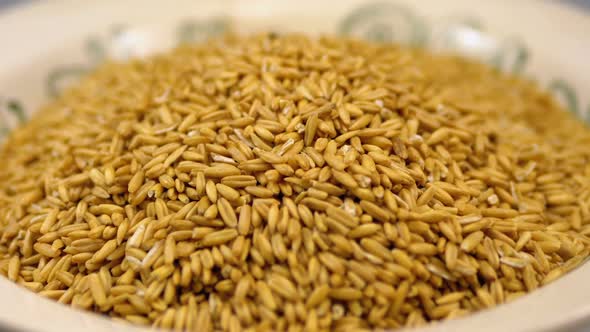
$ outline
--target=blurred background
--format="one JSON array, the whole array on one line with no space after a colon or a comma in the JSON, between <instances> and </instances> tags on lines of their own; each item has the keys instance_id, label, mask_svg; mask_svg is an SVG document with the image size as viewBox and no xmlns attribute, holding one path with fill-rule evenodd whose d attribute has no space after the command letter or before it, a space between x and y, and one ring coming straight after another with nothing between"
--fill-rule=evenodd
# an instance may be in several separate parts
<instances>
[{"instance_id":1,"label":"blurred background","mask_svg":"<svg viewBox=\"0 0 590 332\"><path fill-rule=\"evenodd\" d=\"M585 116L590 122L590 98L588 98L588 93L572 90L569 86L576 87L577 86L589 86L584 84L576 84L575 79L578 78L588 80L587 76L578 74L575 72L573 73L563 72L567 69L573 68L573 66L564 66L568 68L558 67L560 74L562 74L565 79L575 81L568 86L563 80L558 80L547 84L548 88L555 92L558 98L562 96L565 101L565 103L574 113L585 114ZM49 83L47 89L41 84L34 85L29 82L45 82L45 71L40 70L38 73L29 71L30 75L22 75L19 77L26 77L26 80L17 80L11 81L8 77L5 81L10 82L10 86L3 88L7 91L0 91L7 94L12 93L11 97L19 97L23 101L31 100L30 96L32 95L37 96L46 95L46 90L53 94L60 81L58 79L63 76L50 76L56 80L47 80L48 83L57 82L55 85ZM0 15L20 6L33 3L39 3L43 1L56 1L54 0L0 0ZM556 3L563 3L567 4L581 12L586 12L590 16L590 0L538 0L539 2L546 1L552 1ZM50 69L57 69L57 71L52 71L52 73L64 74L73 73L79 73L79 69L76 62L72 68L69 63L65 67L51 68L47 68L54 65L49 63L43 68ZM568 59L572 57L573 55L558 49L553 53L548 53L546 57L558 64L563 63L567 62L559 57L565 54ZM510 59L514 59L518 60L518 53L513 53L506 57L508 63ZM560 29L554 32L558 38L566 34ZM130 39L119 39L121 45L125 47L125 41L129 41L133 42L136 40ZM582 327L578 332L586 331L590 332L590 324L586 328ZM5 35L17 38L22 36L14 36L10 31L6 31ZM17 92L27 93L26 98L20 96ZM587 41L587 38L583 39L579 38L578 39L572 38L576 41ZM87 54L82 54L82 59L88 62L89 58L83 58ZM19 57L21 55L14 52L13 58ZM578 49L584 50L584 46L577 45ZM80 46L80 50L76 49L79 53L83 52L83 48ZM30 32L30 36L34 37L34 31ZM206 0L212 3L219 0ZM471 2L474 3L482 3L485 1L481 0L478 2ZM135 37L132 33L131 35L125 35L128 37ZM387 22L391 22L390 18L386 17ZM53 24L53 22L44 22L47 24ZM581 57L587 57L587 52L585 55L581 55ZM575 93L575 92L579 92L577 99ZM4 331L0 325L0 332ZM126 47L121 50L126 52ZM87 62L80 62L84 65ZM589 71L579 70L588 73ZM249 0L244 0L245 4ZM36 38L34 42L39 42ZM575 44L585 44L579 42ZM580 97L584 95L584 100ZM123 13L124 15L128 15L128 13ZM536 57L535 60L536 60L541 57ZM575 330L569 329L570 332ZM29 24L29 22L25 22L25 24ZM510 44L507 46L515 46ZM2 56L7 57L3 53ZM23 106L27 106L24 102ZM12 104L16 106L20 104ZM588 68L587 65L583 68ZM33 88L36 89L33 93ZM29 109L32 108L29 104ZM95 59L94 57L89 60ZM577 63L577 61L571 61ZM579 63L583 63L581 60ZM67 75L65 77L67 80ZM491 1L495 0L486 0Z\"/></svg>"},{"instance_id":2,"label":"blurred background","mask_svg":"<svg viewBox=\"0 0 590 332\"><path fill-rule=\"evenodd\" d=\"M0 0L0 10L2 10L10 7L13 6L25 3L32 1L52 1L50 0ZM559 1L569 3L576 6L580 7L582 9L590 10L590 0L552 0L555 1ZM538 0L541 1L552 1L550 0Z\"/></svg>"}]
</instances>

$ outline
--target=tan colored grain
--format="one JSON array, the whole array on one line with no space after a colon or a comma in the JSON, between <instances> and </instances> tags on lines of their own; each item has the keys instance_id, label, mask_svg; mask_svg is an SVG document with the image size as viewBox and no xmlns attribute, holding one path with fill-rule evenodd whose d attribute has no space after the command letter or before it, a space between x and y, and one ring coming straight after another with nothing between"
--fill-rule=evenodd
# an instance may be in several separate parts
<instances>
[{"instance_id":1,"label":"tan colored grain","mask_svg":"<svg viewBox=\"0 0 590 332\"><path fill-rule=\"evenodd\" d=\"M270 288L276 293L282 296L286 299L290 299L291 300L299 298L297 291L295 287L291 281L283 276L275 273L269 277L268 284Z\"/></svg>"},{"instance_id":2,"label":"tan colored grain","mask_svg":"<svg viewBox=\"0 0 590 332\"><path fill-rule=\"evenodd\" d=\"M484 237L484 233L480 231L476 231L476 232L470 234L464 238L460 246L461 250L468 252L469 252L475 249L480 243L483 239Z\"/></svg>"},{"instance_id":3,"label":"tan colored grain","mask_svg":"<svg viewBox=\"0 0 590 332\"><path fill-rule=\"evenodd\" d=\"M215 232L210 233L204 236L200 243L203 247L215 246L221 244L226 243L237 237L238 233L235 229L226 229Z\"/></svg>"},{"instance_id":4,"label":"tan colored grain","mask_svg":"<svg viewBox=\"0 0 590 332\"><path fill-rule=\"evenodd\" d=\"M435 255L438 251L438 249L433 244L427 243L413 243L408 246L408 250L412 253L418 255L429 255L427 256Z\"/></svg>"},{"instance_id":5,"label":"tan colored grain","mask_svg":"<svg viewBox=\"0 0 590 332\"><path fill-rule=\"evenodd\" d=\"M162 55L125 64L107 64L63 94L14 132L1 148L0 191L0 273L23 287L60 302L138 324L187 331L375 330L417 326L433 321L451 319L513 300L562 276L584 262L589 253L590 187L585 160L590 159L588 130L560 110L556 103L527 82L504 75L468 60L400 47L339 38L268 34L249 37L227 36L199 45L187 45Z\"/></svg>"},{"instance_id":6,"label":"tan colored grain","mask_svg":"<svg viewBox=\"0 0 590 332\"><path fill-rule=\"evenodd\" d=\"M238 220L234 210L230 203L229 204L228 200L222 197L222 198L218 199L217 204L218 209L221 216L223 220L227 227L232 227L232 228L237 226Z\"/></svg>"},{"instance_id":7,"label":"tan colored grain","mask_svg":"<svg viewBox=\"0 0 590 332\"><path fill-rule=\"evenodd\" d=\"M8 279L12 281L17 281L20 271L21 262L19 257L17 256L13 256L10 260L8 264L8 268L7 275Z\"/></svg>"},{"instance_id":8,"label":"tan colored grain","mask_svg":"<svg viewBox=\"0 0 590 332\"><path fill-rule=\"evenodd\" d=\"M50 245L46 243L35 243L33 247L35 251L44 256L54 258L52 257L57 257L59 254L59 250L58 250L54 248Z\"/></svg>"}]
</instances>

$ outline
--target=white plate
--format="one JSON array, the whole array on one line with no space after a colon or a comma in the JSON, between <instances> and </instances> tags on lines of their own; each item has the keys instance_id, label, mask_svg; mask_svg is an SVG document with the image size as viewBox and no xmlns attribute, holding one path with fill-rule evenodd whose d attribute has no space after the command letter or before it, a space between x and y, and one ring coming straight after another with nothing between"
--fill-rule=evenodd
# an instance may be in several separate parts
<instances>
[{"instance_id":1,"label":"white plate","mask_svg":"<svg viewBox=\"0 0 590 332\"><path fill-rule=\"evenodd\" d=\"M590 17L555 2L526 0L476 1L467 0L429 1L393 0L300 0L293 2L276 0L252 1L208 1L182 0L167 4L161 1L129 0L80 1L62 0L33 2L0 15L0 135L27 118L43 102L107 56L120 58L145 55L171 47L181 40L196 41L222 32L230 27L240 32L267 30L338 34L348 34L376 40L401 42L430 47L436 50L453 50L491 62L503 69L530 77L549 89L573 112L590 121L590 36ZM590 319L590 266L586 264L558 281L514 302L461 319L434 325L414 331L561 331L584 326L585 321ZM132 331L138 328L53 303L0 278L0 324L8 328L26 331Z\"/></svg>"}]
</instances>

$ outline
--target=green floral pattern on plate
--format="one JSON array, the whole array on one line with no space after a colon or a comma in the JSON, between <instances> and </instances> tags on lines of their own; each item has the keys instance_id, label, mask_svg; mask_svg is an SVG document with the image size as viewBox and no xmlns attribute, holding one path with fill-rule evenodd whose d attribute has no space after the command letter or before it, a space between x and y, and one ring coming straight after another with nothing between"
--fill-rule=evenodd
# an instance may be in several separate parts
<instances>
[{"instance_id":1,"label":"green floral pattern on plate","mask_svg":"<svg viewBox=\"0 0 590 332\"><path fill-rule=\"evenodd\" d=\"M14 125L20 125L26 121L26 116L22 105L19 101L11 99L5 100L0 98L0 138L6 135ZM12 126L9 124L13 124Z\"/></svg>"},{"instance_id":2,"label":"green floral pattern on plate","mask_svg":"<svg viewBox=\"0 0 590 332\"><path fill-rule=\"evenodd\" d=\"M338 29L341 34L359 37L378 42L394 42L420 46L424 45L426 41L426 28L424 22L410 9L392 2L380 2L358 8L345 17L341 22Z\"/></svg>"},{"instance_id":3,"label":"green floral pattern on plate","mask_svg":"<svg viewBox=\"0 0 590 332\"><path fill-rule=\"evenodd\" d=\"M524 44L524 42L518 38L510 38L503 41L500 46L499 51L495 54L491 60L491 64L498 68L500 68L515 74L519 74L522 73L526 66L529 59L529 51Z\"/></svg>"},{"instance_id":4,"label":"green floral pattern on plate","mask_svg":"<svg viewBox=\"0 0 590 332\"><path fill-rule=\"evenodd\" d=\"M218 36L224 33L228 29L229 23L228 19L224 18L216 18L216 17L209 20L188 20L181 23L177 29L177 33L178 43L185 43L198 42L214 36Z\"/></svg>"},{"instance_id":5,"label":"green floral pattern on plate","mask_svg":"<svg viewBox=\"0 0 590 332\"><path fill-rule=\"evenodd\" d=\"M589 111L584 114L579 103L579 100L577 95L573 88L565 81L560 79L555 79L550 82L548 86L548 90L552 92L554 96L564 104L573 113L581 117L586 121L590 120L588 118L590 115L590 105L587 106Z\"/></svg>"}]
</instances>

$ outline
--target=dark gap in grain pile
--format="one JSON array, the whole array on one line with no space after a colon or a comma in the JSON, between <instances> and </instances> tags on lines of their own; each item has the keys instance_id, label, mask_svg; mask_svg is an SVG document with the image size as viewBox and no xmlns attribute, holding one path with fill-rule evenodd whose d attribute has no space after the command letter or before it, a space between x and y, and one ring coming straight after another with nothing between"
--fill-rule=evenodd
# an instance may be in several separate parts
<instances>
[{"instance_id":1,"label":"dark gap in grain pile","mask_svg":"<svg viewBox=\"0 0 590 332\"><path fill-rule=\"evenodd\" d=\"M579 265L589 254L590 190L590 132L530 83L504 75L486 66L455 57L432 55L419 50L326 37L315 39L294 35L271 38L265 35L252 37L229 36L196 46L185 46L160 56L124 64L106 64L35 115L29 123L13 132L0 151L0 273L30 290L60 302L137 323L177 329L200 330L303 331L408 327L456 317L512 300L550 282Z\"/></svg>"}]
</instances>

